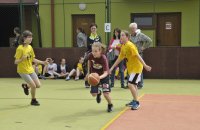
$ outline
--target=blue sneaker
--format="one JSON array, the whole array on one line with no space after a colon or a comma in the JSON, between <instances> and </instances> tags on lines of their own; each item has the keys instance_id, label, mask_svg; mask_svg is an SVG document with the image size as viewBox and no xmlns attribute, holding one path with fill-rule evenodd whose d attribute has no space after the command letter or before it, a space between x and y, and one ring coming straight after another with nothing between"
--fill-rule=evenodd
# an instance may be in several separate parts
<instances>
[{"instance_id":1,"label":"blue sneaker","mask_svg":"<svg viewBox=\"0 0 200 130\"><path fill-rule=\"evenodd\" d=\"M134 101L133 99L132 103L131 110L137 110L140 106L140 105L139 101Z\"/></svg>"},{"instance_id":2,"label":"blue sneaker","mask_svg":"<svg viewBox=\"0 0 200 130\"><path fill-rule=\"evenodd\" d=\"M130 101L129 103L125 104L125 106L130 107L132 107L132 103L134 100Z\"/></svg>"}]
</instances>

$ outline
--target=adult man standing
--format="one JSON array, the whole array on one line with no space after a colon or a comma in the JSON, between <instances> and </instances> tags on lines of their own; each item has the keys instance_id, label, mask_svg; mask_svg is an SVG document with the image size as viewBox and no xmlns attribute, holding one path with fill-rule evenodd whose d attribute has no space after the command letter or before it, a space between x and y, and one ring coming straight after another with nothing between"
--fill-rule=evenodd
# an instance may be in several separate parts
<instances>
[{"instance_id":1,"label":"adult man standing","mask_svg":"<svg viewBox=\"0 0 200 130\"><path fill-rule=\"evenodd\" d=\"M130 33L130 41L134 43L137 47L139 53L142 58L143 56L143 51L147 48L149 48L151 43L152 43L152 41L149 37L142 33L141 32L140 28L139 30L137 24L138 23L132 23L129 25ZM141 89L143 86L143 74L141 74L141 80L138 84L138 89Z\"/></svg>"}]
</instances>

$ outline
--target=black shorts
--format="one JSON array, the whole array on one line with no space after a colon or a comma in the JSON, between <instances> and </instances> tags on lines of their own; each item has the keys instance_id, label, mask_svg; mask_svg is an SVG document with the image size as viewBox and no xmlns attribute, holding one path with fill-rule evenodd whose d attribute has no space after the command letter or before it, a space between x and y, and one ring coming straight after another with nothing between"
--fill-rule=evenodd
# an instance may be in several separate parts
<instances>
[{"instance_id":1,"label":"black shorts","mask_svg":"<svg viewBox=\"0 0 200 130\"><path fill-rule=\"evenodd\" d=\"M105 78L100 80L100 83L96 86L91 86L91 90L90 93L98 93L98 89L101 88L103 92L111 92L111 90L109 84L109 76L105 77Z\"/></svg>"}]
</instances>

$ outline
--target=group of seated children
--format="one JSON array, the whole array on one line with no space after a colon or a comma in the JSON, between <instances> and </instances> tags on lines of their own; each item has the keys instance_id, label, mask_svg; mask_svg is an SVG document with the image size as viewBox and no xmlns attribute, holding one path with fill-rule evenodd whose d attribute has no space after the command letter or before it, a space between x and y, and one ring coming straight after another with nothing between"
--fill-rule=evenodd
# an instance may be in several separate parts
<instances>
[{"instance_id":1,"label":"group of seated children","mask_svg":"<svg viewBox=\"0 0 200 130\"><path fill-rule=\"evenodd\" d=\"M73 69L70 71L68 64L67 64L65 59L63 57L60 61L60 64L58 64L54 63L54 59L53 58L49 58L49 64L45 66L44 67L42 72L42 65L34 64L33 66L37 75L40 77L38 78L45 79L66 79L67 81L70 80L71 77L75 77L75 80L79 80L79 78L84 78L83 68L82 65L84 61L84 58L82 57L80 57L78 62L74 65Z\"/></svg>"}]
</instances>

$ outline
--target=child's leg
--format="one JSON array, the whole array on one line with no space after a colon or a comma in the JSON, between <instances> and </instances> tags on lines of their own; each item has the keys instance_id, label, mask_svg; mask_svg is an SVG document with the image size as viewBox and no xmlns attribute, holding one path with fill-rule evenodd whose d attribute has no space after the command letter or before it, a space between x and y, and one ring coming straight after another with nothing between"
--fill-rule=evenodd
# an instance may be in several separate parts
<instances>
[{"instance_id":1,"label":"child's leg","mask_svg":"<svg viewBox=\"0 0 200 130\"><path fill-rule=\"evenodd\" d=\"M106 78L101 82L105 81L103 85L102 84L102 88L103 94L108 103L107 110L107 112L109 112L113 111L113 106L110 95L109 94L111 90L109 85L107 81L107 78Z\"/></svg>"},{"instance_id":2,"label":"child's leg","mask_svg":"<svg viewBox=\"0 0 200 130\"><path fill-rule=\"evenodd\" d=\"M93 97L96 97L97 104L98 103L102 102L101 101L101 92L98 87L99 86L91 86L91 91L90 92Z\"/></svg>"},{"instance_id":3,"label":"child's leg","mask_svg":"<svg viewBox=\"0 0 200 130\"><path fill-rule=\"evenodd\" d=\"M138 93L137 84L140 80L140 76L141 77L139 73L134 74L133 72L132 75L131 73L128 81L128 86L130 90L133 97L133 100L129 103L125 105L131 106L132 111L133 110L137 110L140 106L140 104L138 100Z\"/></svg>"},{"instance_id":4,"label":"child's leg","mask_svg":"<svg viewBox=\"0 0 200 130\"><path fill-rule=\"evenodd\" d=\"M112 104L110 94L109 96L109 92L104 92L103 94L108 103L108 104Z\"/></svg>"},{"instance_id":5,"label":"child's leg","mask_svg":"<svg viewBox=\"0 0 200 130\"><path fill-rule=\"evenodd\" d=\"M76 73L76 70L74 69L72 69L69 74L68 77L70 77Z\"/></svg>"},{"instance_id":6,"label":"child's leg","mask_svg":"<svg viewBox=\"0 0 200 130\"><path fill-rule=\"evenodd\" d=\"M60 74L54 71L53 74L59 77L62 76Z\"/></svg>"},{"instance_id":7,"label":"child's leg","mask_svg":"<svg viewBox=\"0 0 200 130\"><path fill-rule=\"evenodd\" d=\"M32 79L30 75L26 74L20 74L21 77L23 77L21 78L25 80L29 88L31 88L31 93L32 99L35 99L36 85Z\"/></svg>"},{"instance_id":8,"label":"child's leg","mask_svg":"<svg viewBox=\"0 0 200 130\"><path fill-rule=\"evenodd\" d=\"M79 77L81 73L79 69L77 67L76 72L76 77Z\"/></svg>"},{"instance_id":9,"label":"child's leg","mask_svg":"<svg viewBox=\"0 0 200 130\"><path fill-rule=\"evenodd\" d=\"M46 72L47 74L47 65L45 65L43 70L43 74L44 76Z\"/></svg>"},{"instance_id":10,"label":"child's leg","mask_svg":"<svg viewBox=\"0 0 200 130\"><path fill-rule=\"evenodd\" d=\"M41 87L41 83L36 74L37 73L33 73L30 75L36 86L36 88L40 88Z\"/></svg>"},{"instance_id":11,"label":"child's leg","mask_svg":"<svg viewBox=\"0 0 200 130\"><path fill-rule=\"evenodd\" d=\"M128 86L130 90L133 97L133 99L137 101L138 99L138 93L137 84L140 80L140 76L141 77L139 73L134 74L133 72L131 75L130 73L130 76L128 80Z\"/></svg>"},{"instance_id":12,"label":"child's leg","mask_svg":"<svg viewBox=\"0 0 200 130\"><path fill-rule=\"evenodd\" d=\"M130 90L133 97L134 98L132 99L137 101L138 99L138 95L137 86L133 84L129 83L128 82L128 86Z\"/></svg>"}]
</instances>

